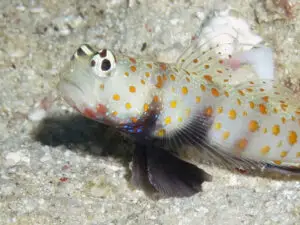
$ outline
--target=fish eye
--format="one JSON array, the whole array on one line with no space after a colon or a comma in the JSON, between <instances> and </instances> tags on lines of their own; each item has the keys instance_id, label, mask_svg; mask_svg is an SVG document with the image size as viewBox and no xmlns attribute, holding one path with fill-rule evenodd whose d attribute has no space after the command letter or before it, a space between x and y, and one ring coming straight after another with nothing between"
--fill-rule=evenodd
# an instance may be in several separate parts
<instances>
[{"instance_id":1,"label":"fish eye","mask_svg":"<svg viewBox=\"0 0 300 225\"><path fill-rule=\"evenodd\" d=\"M105 59L102 61L101 68L103 71L107 71L111 68L111 64L109 60Z\"/></svg>"},{"instance_id":2,"label":"fish eye","mask_svg":"<svg viewBox=\"0 0 300 225\"><path fill-rule=\"evenodd\" d=\"M116 64L116 62L115 57L111 51L104 49L103 49L99 51L91 58L90 62L90 66L92 67L93 72L97 75L101 77L105 77L109 76L111 71L115 68Z\"/></svg>"}]
</instances>

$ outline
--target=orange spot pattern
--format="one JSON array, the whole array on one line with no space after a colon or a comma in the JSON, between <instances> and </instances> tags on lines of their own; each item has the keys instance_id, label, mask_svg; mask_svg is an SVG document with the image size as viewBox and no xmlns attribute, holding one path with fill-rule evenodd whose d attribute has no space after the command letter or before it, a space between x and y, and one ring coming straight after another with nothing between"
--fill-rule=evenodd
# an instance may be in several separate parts
<instances>
[{"instance_id":1,"label":"orange spot pattern","mask_svg":"<svg viewBox=\"0 0 300 225\"><path fill-rule=\"evenodd\" d=\"M220 130L222 128L222 124L220 122L216 122L218 123L215 123L215 128L216 130Z\"/></svg>"},{"instance_id":2,"label":"orange spot pattern","mask_svg":"<svg viewBox=\"0 0 300 225\"><path fill-rule=\"evenodd\" d=\"M136 67L135 66L131 66L130 68L132 72L136 72Z\"/></svg>"},{"instance_id":3,"label":"orange spot pattern","mask_svg":"<svg viewBox=\"0 0 300 225\"><path fill-rule=\"evenodd\" d=\"M248 128L250 132L254 132L258 130L259 129L259 125L257 121L253 120L252 119L249 123Z\"/></svg>"},{"instance_id":4,"label":"orange spot pattern","mask_svg":"<svg viewBox=\"0 0 300 225\"><path fill-rule=\"evenodd\" d=\"M267 114L267 109L265 105L263 104L259 104L259 110L261 114Z\"/></svg>"},{"instance_id":5,"label":"orange spot pattern","mask_svg":"<svg viewBox=\"0 0 300 225\"><path fill-rule=\"evenodd\" d=\"M138 121L136 117L132 117L131 120L134 124L135 123Z\"/></svg>"},{"instance_id":6,"label":"orange spot pattern","mask_svg":"<svg viewBox=\"0 0 300 225\"><path fill-rule=\"evenodd\" d=\"M212 76L208 75L204 75L203 77L206 81L211 83L212 81Z\"/></svg>"},{"instance_id":7,"label":"orange spot pattern","mask_svg":"<svg viewBox=\"0 0 300 225\"><path fill-rule=\"evenodd\" d=\"M182 86L182 93L183 95L187 95L188 93L188 89L185 85L183 88Z\"/></svg>"},{"instance_id":8,"label":"orange spot pattern","mask_svg":"<svg viewBox=\"0 0 300 225\"><path fill-rule=\"evenodd\" d=\"M204 92L206 91L206 86L202 84L203 85L200 85L201 90Z\"/></svg>"},{"instance_id":9,"label":"orange spot pattern","mask_svg":"<svg viewBox=\"0 0 300 225\"><path fill-rule=\"evenodd\" d=\"M280 126L278 125L274 125L272 128L272 134L276 136L280 133Z\"/></svg>"},{"instance_id":10,"label":"orange spot pattern","mask_svg":"<svg viewBox=\"0 0 300 225\"><path fill-rule=\"evenodd\" d=\"M269 97L268 96L264 96L263 98L262 96L262 100L263 100L267 103L269 101Z\"/></svg>"},{"instance_id":11,"label":"orange spot pattern","mask_svg":"<svg viewBox=\"0 0 300 225\"><path fill-rule=\"evenodd\" d=\"M290 145L293 145L297 143L297 137L298 139L297 134L295 131L289 131L288 141Z\"/></svg>"},{"instance_id":12,"label":"orange spot pattern","mask_svg":"<svg viewBox=\"0 0 300 225\"><path fill-rule=\"evenodd\" d=\"M281 165L282 161L278 160L274 160L273 162L278 165Z\"/></svg>"},{"instance_id":13,"label":"orange spot pattern","mask_svg":"<svg viewBox=\"0 0 300 225\"><path fill-rule=\"evenodd\" d=\"M286 151L282 151L280 154L281 157L283 158L287 156L288 152Z\"/></svg>"},{"instance_id":14,"label":"orange spot pattern","mask_svg":"<svg viewBox=\"0 0 300 225\"><path fill-rule=\"evenodd\" d=\"M231 109L228 113L228 118L233 120L236 119L236 111L233 109Z\"/></svg>"},{"instance_id":15,"label":"orange spot pattern","mask_svg":"<svg viewBox=\"0 0 300 225\"><path fill-rule=\"evenodd\" d=\"M153 98L153 100L156 104L157 103L159 102L159 98L156 94Z\"/></svg>"},{"instance_id":16,"label":"orange spot pattern","mask_svg":"<svg viewBox=\"0 0 300 225\"><path fill-rule=\"evenodd\" d=\"M262 155L266 155L268 152L269 154L270 148L269 146L264 146L263 149L262 147L260 151Z\"/></svg>"},{"instance_id":17,"label":"orange spot pattern","mask_svg":"<svg viewBox=\"0 0 300 225\"><path fill-rule=\"evenodd\" d=\"M162 137L166 135L166 130L165 129L161 129L159 130L157 135L160 137Z\"/></svg>"},{"instance_id":18,"label":"orange spot pattern","mask_svg":"<svg viewBox=\"0 0 300 225\"><path fill-rule=\"evenodd\" d=\"M207 116L210 116L208 117L212 116L213 112L213 108L210 106L208 107L204 110L204 114Z\"/></svg>"},{"instance_id":19,"label":"orange spot pattern","mask_svg":"<svg viewBox=\"0 0 300 225\"><path fill-rule=\"evenodd\" d=\"M132 107L130 103L126 103L125 106L126 110L127 109L133 108Z\"/></svg>"},{"instance_id":20,"label":"orange spot pattern","mask_svg":"<svg viewBox=\"0 0 300 225\"><path fill-rule=\"evenodd\" d=\"M177 102L174 100L170 102L170 107L172 108L176 108Z\"/></svg>"},{"instance_id":21,"label":"orange spot pattern","mask_svg":"<svg viewBox=\"0 0 300 225\"><path fill-rule=\"evenodd\" d=\"M211 91L211 92L214 97L218 97L219 96L219 92L216 88L212 88Z\"/></svg>"},{"instance_id":22,"label":"orange spot pattern","mask_svg":"<svg viewBox=\"0 0 300 225\"><path fill-rule=\"evenodd\" d=\"M120 100L120 96L118 94L114 94L113 96L113 100L118 101Z\"/></svg>"},{"instance_id":23,"label":"orange spot pattern","mask_svg":"<svg viewBox=\"0 0 300 225\"><path fill-rule=\"evenodd\" d=\"M165 124L167 125L171 123L171 117L169 116L165 118Z\"/></svg>"},{"instance_id":24,"label":"orange spot pattern","mask_svg":"<svg viewBox=\"0 0 300 225\"><path fill-rule=\"evenodd\" d=\"M238 93L242 96L244 96L245 95L243 91L242 90L238 90Z\"/></svg>"},{"instance_id":25,"label":"orange spot pattern","mask_svg":"<svg viewBox=\"0 0 300 225\"><path fill-rule=\"evenodd\" d=\"M242 150L243 150L247 147L248 143L247 139L243 138L239 141L238 142L238 148Z\"/></svg>"},{"instance_id":26,"label":"orange spot pattern","mask_svg":"<svg viewBox=\"0 0 300 225\"><path fill-rule=\"evenodd\" d=\"M155 86L158 88L162 88L163 84L163 80L161 76L159 75L155 78L157 78L157 82Z\"/></svg>"},{"instance_id":27,"label":"orange spot pattern","mask_svg":"<svg viewBox=\"0 0 300 225\"><path fill-rule=\"evenodd\" d=\"M144 110L146 113L149 109L149 106L146 102L144 105Z\"/></svg>"},{"instance_id":28,"label":"orange spot pattern","mask_svg":"<svg viewBox=\"0 0 300 225\"><path fill-rule=\"evenodd\" d=\"M135 86L129 86L129 92L134 93L136 92L136 90Z\"/></svg>"},{"instance_id":29,"label":"orange spot pattern","mask_svg":"<svg viewBox=\"0 0 300 225\"><path fill-rule=\"evenodd\" d=\"M230 134L230 132L229 131L225 131L223 134L223 140L227 140L229 138Z\"/></svg>"},{"instance_id":30,"label":"orange spot pattern","mask_svg":"<svg viewBox=\"0 0 300 225\"><path fill-rule=\"evenodd\" d=\"M172 74L171 73L170 78L173 82L174 81L176 80L176 77Z\"/></svg>"},{"instance_id":31,"label":"orange spot pattern","mask_svg":"<svg viewBox=\"0 0 300 225\"><path fill-rule=\"evenodd\" d=\"M218 107L217 110L217 111L220 115L223 111L223 107Z\"/></svg>"}]
</instances>

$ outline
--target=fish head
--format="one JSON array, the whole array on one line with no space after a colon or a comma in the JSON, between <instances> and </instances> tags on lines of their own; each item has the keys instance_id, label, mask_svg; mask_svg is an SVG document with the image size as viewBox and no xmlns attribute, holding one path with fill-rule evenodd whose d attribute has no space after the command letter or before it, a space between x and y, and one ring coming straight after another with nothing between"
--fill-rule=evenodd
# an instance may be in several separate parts
<instances>
[{"instance_id":1,"label":"fish head","mask_svg":"<svg viewBox=\"0 0 300 225\"><path fill-rule=\"evenodd\" d=\"M150 88L143 82L141 82L141 73L144 71L138 71L138 66L135 60L122 54L117 54L110 50L106 49L102 49L98 51L93 50L90 46L85 44L79 47L72 57L70 61L60 74L60 80L58 88L62 96L69 105L85 116L103 123L117 125L130 123L139 119L144 114L148 104L150 104Z\"/></svg>"}]
</instances>

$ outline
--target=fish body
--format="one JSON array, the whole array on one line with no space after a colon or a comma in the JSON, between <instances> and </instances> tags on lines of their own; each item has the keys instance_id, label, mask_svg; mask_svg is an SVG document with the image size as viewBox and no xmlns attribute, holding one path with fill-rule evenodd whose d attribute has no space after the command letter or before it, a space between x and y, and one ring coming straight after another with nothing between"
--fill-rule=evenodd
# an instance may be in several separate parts
<instances>
[{"instance_id":1,"label":"fish body","mask_svg":"<svg viewBox=\"0 0 300 225\"><path fill-rule=\"evenodd\" d=\"M227 160L234 166L247 168L252 165L273 165L284 171L289 168L300 167L300 142L298 136L300 132L300 109L295 101L291 100L292 95L290 91L280 86L270 79L264 79L250 80L237 85L230 84L233 71L231 63L238 59L240 63L250 63L256 71L267 73L265 68L261 70L263 62L255 62L257 49L239 55L239 58L233 59L231 55L224 56L221 52L216 53L214 48L203 50L202 46L190 48L182 54L177 63L171 64L147 61L139 58L134 58L105 49L96 51L87 45L82 45L74 54L69 64L62 73L59 88L66 101L84 115L94 120L114 126L131 133L140 133L145 136L164 140L168 148L174 148L186 144L207 150L226 159L236 158L239 160Z\"/></svg>"}]
</instances>

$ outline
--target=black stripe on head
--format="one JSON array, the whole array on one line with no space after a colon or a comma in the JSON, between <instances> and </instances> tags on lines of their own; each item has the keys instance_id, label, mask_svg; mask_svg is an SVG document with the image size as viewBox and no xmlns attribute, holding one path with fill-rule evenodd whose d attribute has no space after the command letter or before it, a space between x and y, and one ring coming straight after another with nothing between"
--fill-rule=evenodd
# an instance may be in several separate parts
<instances>
[{"instance_id":1,"label":"black stripe on head","mask_svg":"<svg viewBox=\"0 0 300 225\"><path fill-rule=\"evenodd\" d=\"M71 59L72 60L76 59L81 56L88 56L93 55L95 51L87 44L84 44L80 46L72 56Z\"/></svg>"},{"instance_id":2,"label":"black stripe on head","mask_svg":"<svg viewBox=\"0 0 300 225\"><path fill-rule=\"evenodd\" d=\"M94 54L94 51L93 50L89 45L85 44L81 46L77 49L77 55L80 56L88 56Z\"/></svg>"}]
</instances>

